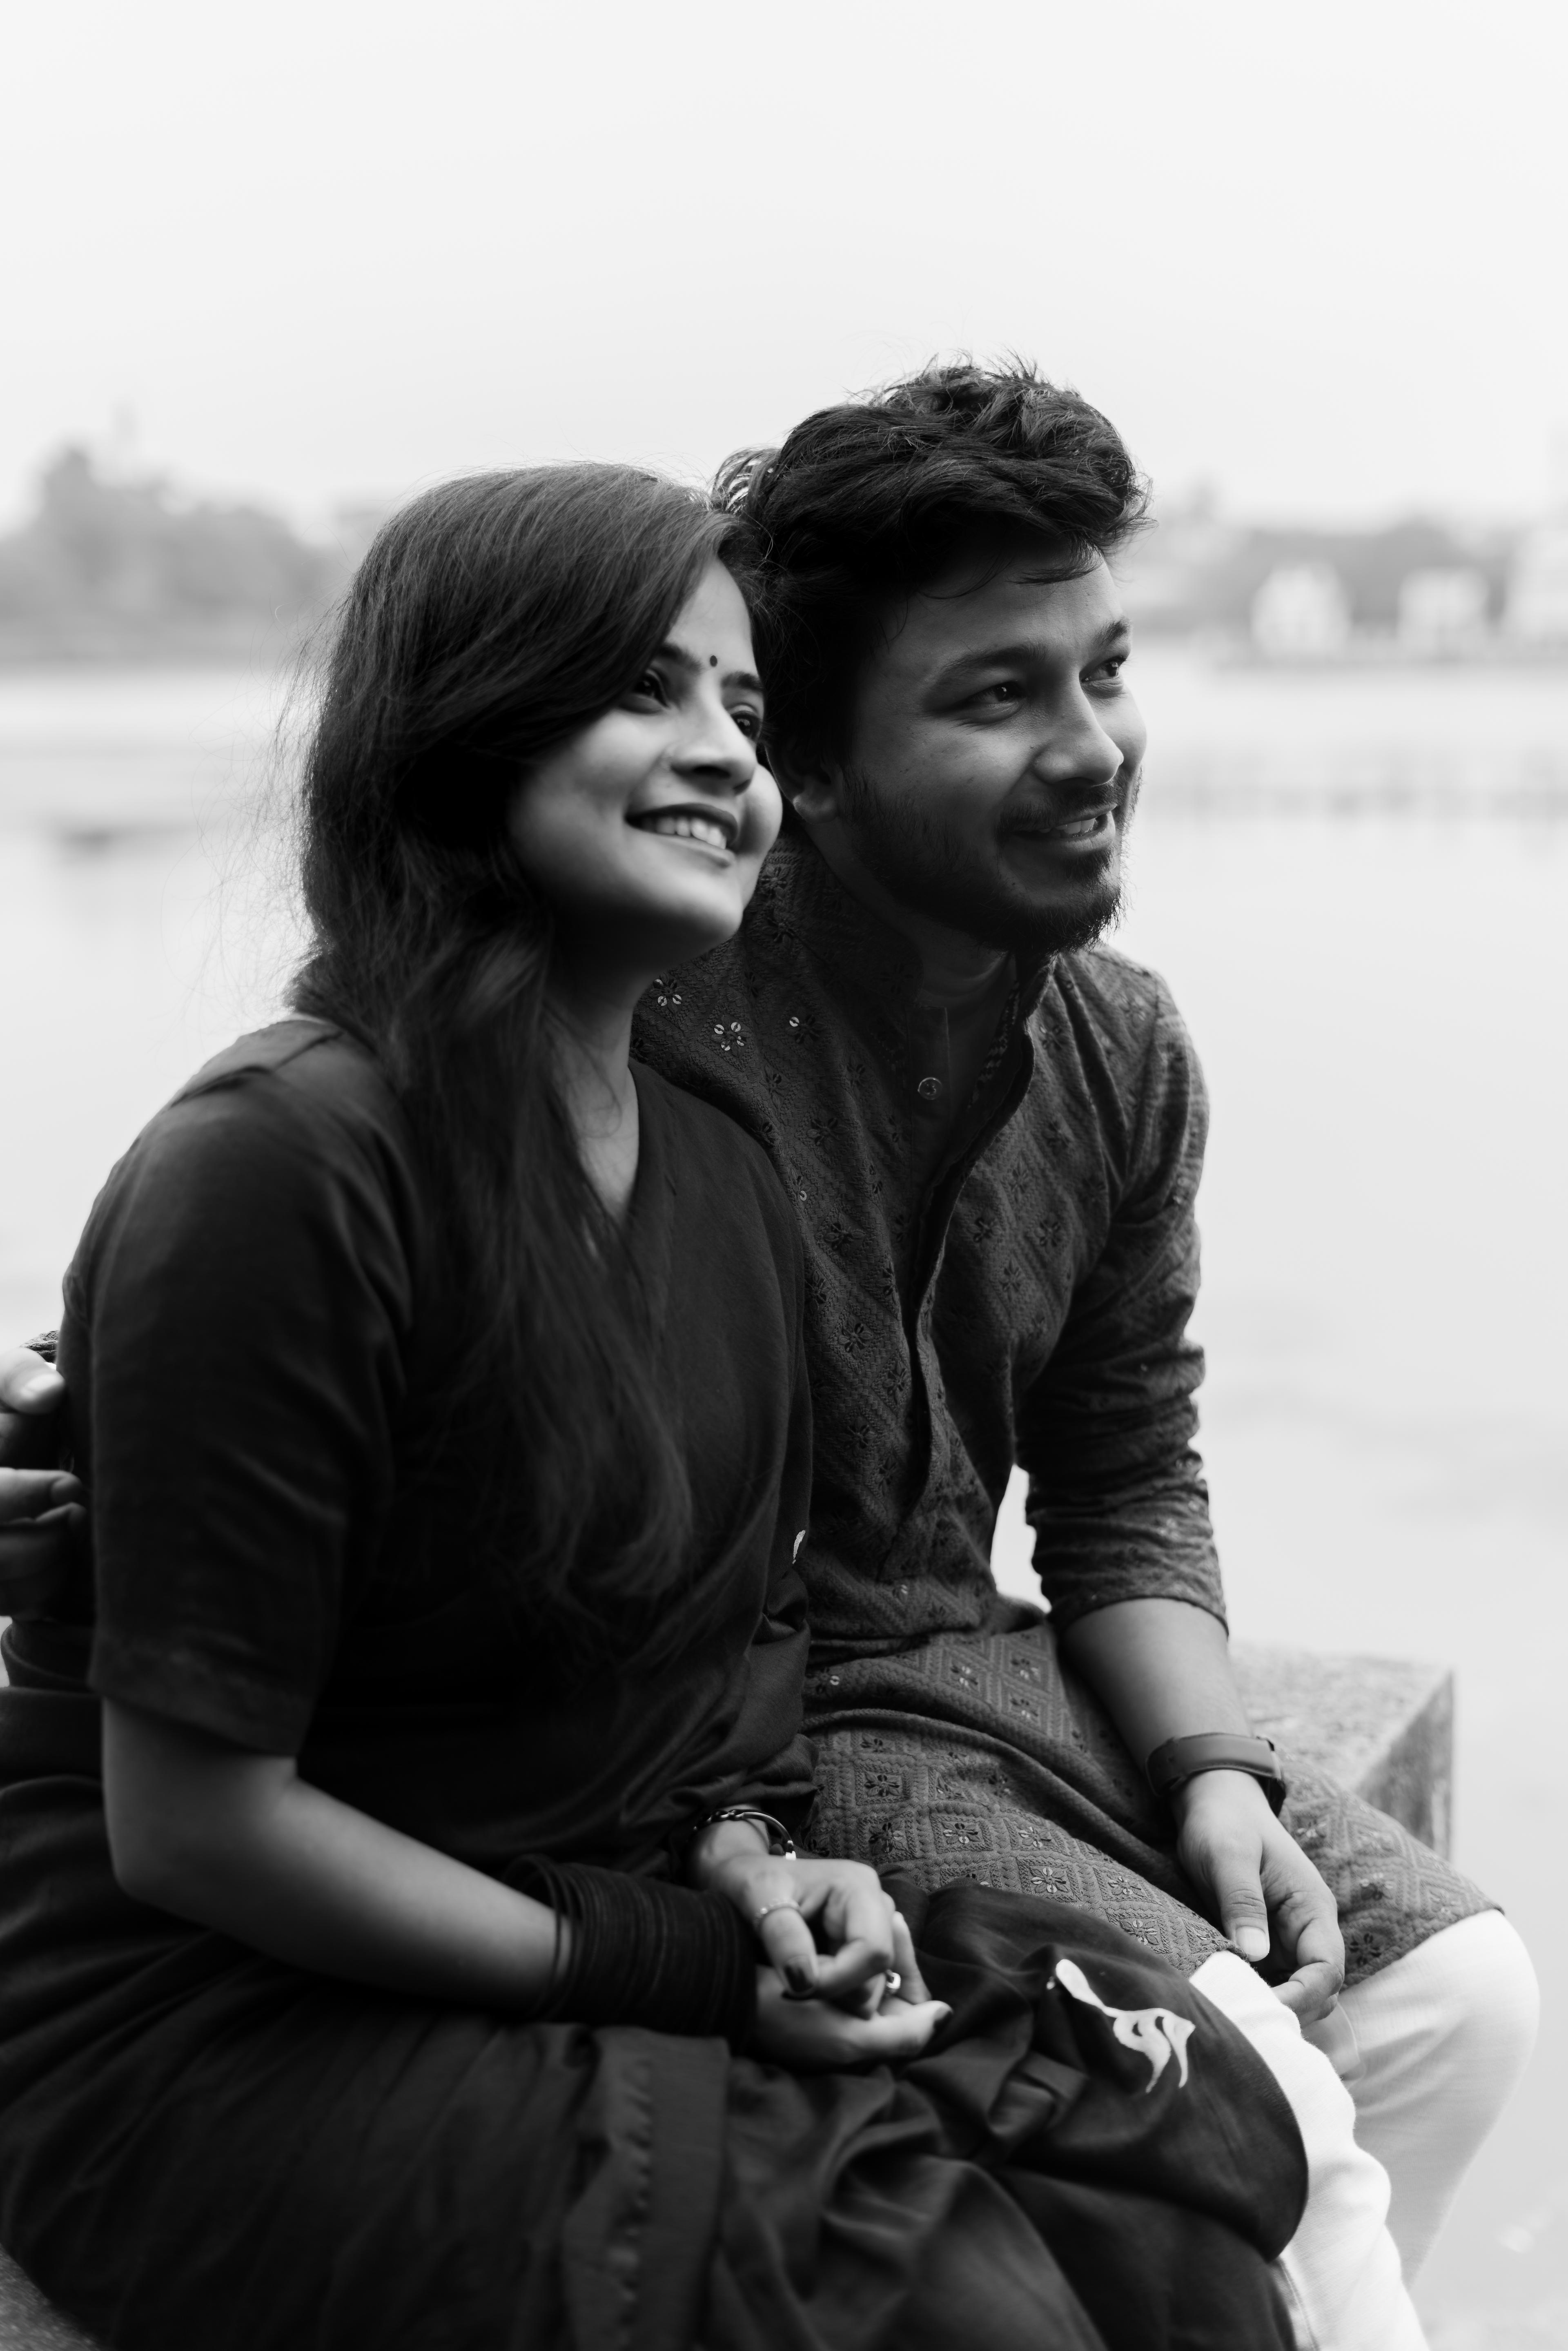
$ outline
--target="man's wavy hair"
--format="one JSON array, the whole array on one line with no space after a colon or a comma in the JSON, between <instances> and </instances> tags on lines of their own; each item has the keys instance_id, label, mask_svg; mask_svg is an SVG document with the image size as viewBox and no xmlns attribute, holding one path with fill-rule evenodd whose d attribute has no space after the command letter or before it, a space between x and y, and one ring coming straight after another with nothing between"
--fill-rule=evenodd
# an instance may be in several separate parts
<instances>
[{"instance_id":1,"label":"man's wavy hair","mask_svg":"<svg viewBox=\"0 0 1568 2351\"><path fill-rule=\"evenodd\" d=\"M795 428L779 449L739 451L725 462L715 485L716 504L747 525L763 556L753 625L768 695L767 742L799 758L842 750L855 679L890 608L928 584L966 548L1037 536L1063 578L1082 571L1098 555L1111 555L1142 523L1148 488L1113 424L1076 392L1049 383L1025 360L987 370L966 359L931 366L862 399L817 412Z\"/></svg>"}]
</instances>

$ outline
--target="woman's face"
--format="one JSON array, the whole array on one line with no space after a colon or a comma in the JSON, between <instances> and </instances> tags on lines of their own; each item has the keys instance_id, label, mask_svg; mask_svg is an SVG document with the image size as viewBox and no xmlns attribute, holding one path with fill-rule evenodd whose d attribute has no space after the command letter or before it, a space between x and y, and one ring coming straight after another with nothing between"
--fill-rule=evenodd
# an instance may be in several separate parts
<instances>
[{"instance_id":1,"label":"woman's face","mask_svg":"<svg viewBox=\"0 0 1568 2351\"><path fill-rule=\"evenodd\" d=\"M510 834L531 880L553 909L564 942L626 973L653 973L734 935L779 824L778 789L756 758L763 709L746 606L731 574L716 560L708 567L643 675L619 703L538 763L517 791L509 820Z\"/></svg>"}]
</instances>

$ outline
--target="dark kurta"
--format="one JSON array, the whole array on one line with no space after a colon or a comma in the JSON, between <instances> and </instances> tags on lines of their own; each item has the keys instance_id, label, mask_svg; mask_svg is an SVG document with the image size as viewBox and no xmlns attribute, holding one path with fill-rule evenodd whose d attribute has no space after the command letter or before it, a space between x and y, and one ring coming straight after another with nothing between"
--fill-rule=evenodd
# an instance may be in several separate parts
<instances>
[{"instance_id":1,"label":"dark kurta","mask_svg":"<svg viewBox=\"0 0 1568 2351\"><path fill-rule=\"evenodd\" d=\"M1222 2018L1112 1932L1059 1909L968 1889L908 1902L956 2027L909 2073L797 2078L706 2040L523 2022L316 1979L123 1896L110 1869L99 1775L99 1693L299 1761L308 1779L485 1870L538 1851L666 1874L668 1831L726 1801L798 1815L811 1784L798 1731L805 1635L794 1554L809 1480L798 1234L764 1156L727 1119L642 1073L643 1150L628 1248L653 1304L666 1395L687 1453L697 1526L678 1653L655 1674L606 1671L574 1687L518 1634L411 1482L432 1371L429 1232L395 1108L366 1058L303 1021L242 1041L159 1115L109 1180L71 1272L62 1349L80 1465L91 1481L97 1577L65 1619L13 1627L0 1705L0 2237L50 2294L127 2351L875 2351L878 2346L1140 2351L1200 2340L1223 2351L1267 2351L1288 2341L1264 2264L1294 2228L1305 2183L1299 2137L1261 2064ZM1139 2046L1052 1977L1066 1949L1111 2006L1146 2011Z\"/></svg>"},{"instance_id":2,"label":"dark kurta","mask_svg":"<svg viewBox=\"0 0 1568 2351\"><path fill-rule=\"evenodd\" d=\"M1176 1009L1160 978L1108 948L1063 956L1023 977L974 1100L956 1119L946 1164L923 1186L927 1035L913 950L841 889L809 841L789 831L769 858L741 935L652 991L640 1011L637 1050L667 1076L729 1112L764 1144L793 1197L807 1251L807 1343L817 1431L810 1533L803 1558L815 1649L809 1699L822 1790L812 1834L821 1846L911 1871L930 1886L965 1877L1079 1902L1189 1966L1223 1945L1175 1860L1170 1827L1102 1709L1061 1665L1051 1626L997 1594L988 1562L996 1516L1015 1463L1028 1470L1036 1566L1057 1626L1113 1602L1155 1595L1224 1613L1201 1468L1193 1447L1202 1355L1186 1333L1199 1279L1195 1204L1207 1121L1201 1071ZM1337 1892L1354 1980L1485 1904L1483 1896L1395 1824L1319 1774L1294 1764L1288 1822Z\"/></svg>"}]
</instances>

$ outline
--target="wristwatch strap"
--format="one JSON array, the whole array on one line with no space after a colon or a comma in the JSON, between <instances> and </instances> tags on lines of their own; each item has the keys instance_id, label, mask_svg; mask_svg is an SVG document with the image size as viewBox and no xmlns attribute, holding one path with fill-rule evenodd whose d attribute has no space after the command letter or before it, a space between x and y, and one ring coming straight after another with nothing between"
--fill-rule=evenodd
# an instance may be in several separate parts
<instances>
[{"instance_id":1,"label":"wristwatch strap","mask_svg":"<svg viewBox=\"0 0 1568 2351\"><path fill-rule=\"evenodd\" d=\"M1169 1739L1149 1753L1145 1768L1155 1794L1166 1799L1179 1786L1202 1772L1217 1770L1237 1771L1256 1778L1261 1783L1275 1815L1281 1812L1288 1789L1272 1741L1261 1737L1232 1733L1210 1733Z\"/></svg>"}]
</instances>

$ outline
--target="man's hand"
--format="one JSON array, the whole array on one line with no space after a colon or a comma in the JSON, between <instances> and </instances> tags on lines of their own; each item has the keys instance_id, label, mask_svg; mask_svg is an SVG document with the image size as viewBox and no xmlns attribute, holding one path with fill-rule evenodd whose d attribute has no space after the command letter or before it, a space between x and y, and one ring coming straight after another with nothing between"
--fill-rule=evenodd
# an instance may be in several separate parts
<instances>
[{"instance_id":1,"label":"man's hand","mask_svg":"<svg viewBox=\"0 0 1568 2351\"><path fill-rule=\"evenodd\" d=\"M84 1490L78 1480L55 1467L58 1431L56 1417L66 1392L58 1374L30 1349L19 1347L0 1352L0 1615L22 1617L48 1613L60 1591L85 1525Z\"/></svg>"},{"instance_id":2,"label":"man's hand","mask_svg":"<svg viewBox=\"0 0 1568 2351\"><path fill-rule=\"evenodd\" d=\"M57 1427L55 1419L65 1399L65 1384L57 1371L30 1348L19 1346L0 1351L0 1466L16 1469L53 1466L57 1455Z\"/></svg>"},{"instance_id":3,"label":"man's hand","mask_svg":"<svg viewBox=\"0 0 1568 2351\"><path fill-rule=\"evenodd\" d=\"M1344 1949L1333 1893L1307 1856L1276 1818L1259 1782L1247 1774L1215 1770L1196 1775L1176 1792L1173 1800L1179 1824L1177 1853L1186 1874L1209 1896L1225 1931L1245 1959L1257 1963L1273 1948L1294 1962L1290 1980L1277 1988L1278 1997L1308 2025L1333 2009L1344 1975Z\"/></svg>"}]
</instances>

